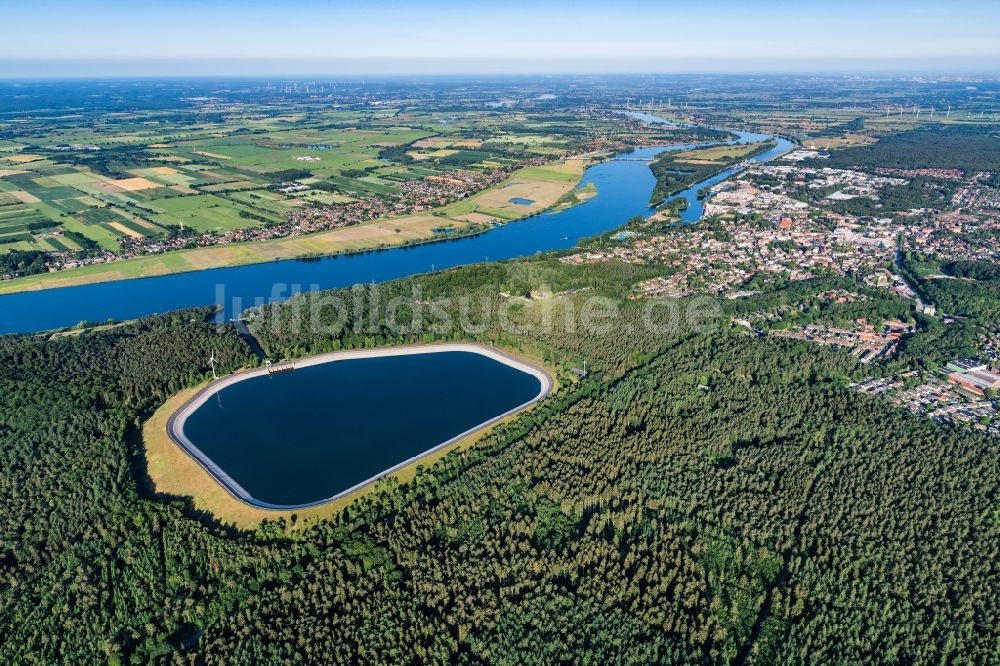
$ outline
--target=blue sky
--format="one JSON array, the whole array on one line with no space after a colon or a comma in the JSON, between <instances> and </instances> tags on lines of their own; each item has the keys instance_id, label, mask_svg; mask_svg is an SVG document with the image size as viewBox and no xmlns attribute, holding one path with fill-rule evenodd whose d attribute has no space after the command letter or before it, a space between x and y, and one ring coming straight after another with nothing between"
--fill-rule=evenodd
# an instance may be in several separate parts
<instances>
[{"instance_id":1,"label":"blue sky","mask_svg":"<svg viewBox=\"0 0 1000 666\"><path fill-rule=\"evenodd\" d=\"M396 0L361 2L190 0L0 0L4 39L0 40L0 73L7 76L42 72L111 73L115 68L137 74L246 73L405 73L685 71L728 71L830 69L1000 69L1000 2L893 0L818 2L770 0L714 1L538 0L403 2Z\"/></svg>"}]
</instances>

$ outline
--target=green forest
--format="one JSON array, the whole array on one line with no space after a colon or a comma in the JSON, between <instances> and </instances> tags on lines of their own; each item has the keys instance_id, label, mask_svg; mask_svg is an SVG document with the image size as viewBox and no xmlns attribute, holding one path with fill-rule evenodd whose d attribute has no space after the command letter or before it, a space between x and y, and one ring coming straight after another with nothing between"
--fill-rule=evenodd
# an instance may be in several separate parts
<instances>
[{"instance_id":1,"label":"green forest","mask_svg":"<svg viewBox=\"0 0 1000 666\"><path fill-rule=\"evenodd\" d=\"M656 184L650 198L650 204L654 206L661 203L667 198L727 168L773 148L776 143L772 140L762 142L754 149L740 156L708 160L700 164L692 162L690 155L671 152L665 152L651 163L650 167L656 179Z\"/></svg>"},{"instance_id":2,"label":"green forest","mask_svg":"<svg viewBox=\"0 0 1000 666\"><path fill-rule=\"evenodd\" d=\"M912 280L929 300L939 306L944 312L961 317L968 326L1000 321L1000 270L995 263L987 260L951 260L942 262L918 252L905 252L903 256L903 267ZM920 267L926 272L937 272L935 277L921 277Z\"/></svg>"},{"instance_id":3,"label":"green forest","mask_svg":"<svg viewBox=\"0 0 1000 666\"><path fill-rule=\"evenodd\" d=\"M934 124L921 128L884 135L874 144L834 151L829 158L808 161L811 166L842 168L852 167L917 169L930 168L955 169L966 171L993 171L996 165L997 155L1000 150L1000 134L995 125L954 126Z\"/></svg>"},{"instance_id":4,"label":"green forest","mask_svg":"<svg viewBox=\"0 0 1000 666\"><path fill-rule=\"evenodd\" d=\"M0 274L7 274L11 276L19 276L35 274L45 272L47 269L44 262L44 253L39 251L12 251L0 255Z\"/></svg>"},{"instance_id":5,"label":"green forest","mask_svg":"<svg viewBox=\"0 0 1000 666\"><path fill-rule=\"evenodd\" d=\"M543 258L442 271L382 285L305 296L262 309L252 330L275 359L343 348L467 338L542 357L557 373L562 387L535 408L492 430L478 445L420 469L412 483L386 483L330 519L297 531L279 520L242 532L195 511L187 498L153 496L142 457L141 424L169 395L209 378L208 358L214 353L221 373L254 363L251 349L231 326L212 324L209 309L176 312L115 326L0 339L0 663L148 664L313 663L601 664L664 663L733 664L980 664L1000 662L1000 567L1000 476L995 439L940 426L846 387L861 371L850 354L771 337L757 338L727 322L730 314L794 303L843 282L818 280L775 288L738 304L719 302L712 317L668 327L670 311L625 298L651 268L613 263L576 268ZM581 335L566 316L595 295L614 301L619 314L602 331ZM518 333L465 302L499 303L499 293L528 294L544 287L556 294L544 302L527 299L507 308ZM898 301L885 298L802 314L813 319L900 313ZM367 304L338 326L332 309L310 301L357 297ZM384 304L394 297L410 299L412 316L392 323ZM313 309L323 327L301 327L295 313ZM591 372L581 380L569 370L586 360Z\"/></svg>"}]
</instances>

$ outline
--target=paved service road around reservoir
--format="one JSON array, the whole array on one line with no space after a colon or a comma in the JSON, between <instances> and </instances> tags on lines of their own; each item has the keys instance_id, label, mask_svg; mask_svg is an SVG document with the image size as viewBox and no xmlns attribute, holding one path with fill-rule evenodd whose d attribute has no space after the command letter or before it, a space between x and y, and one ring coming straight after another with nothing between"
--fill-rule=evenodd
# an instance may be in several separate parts
<instances>
[{"instance_id":1,"label":"paved service road around reservoir","mask_svg":"<svg viewBox=\"0 0 1000 666\"><path fill-rule=\"evenodd\" d=\"M307 508L339 499L357 491L461 440L531 406L550 394L554 386L552 376L543 369L491 347L468 343L440 343L342 351L294 360L296 371L312 366L339 361L453 352L476 353L537 378L540 385L539 393L526 402L495 416L385 470L328 497L300 504L277 504L259 500L244 488L189 439L184 428L187 419L211 398L226 388L243 381L268 375L268 370L264 368L243 371L219 379L206 386L168 418L167 427L169 437L210 474L233 496L243 502L262 509L284 510Z\"/></svg>"}]
</instances>

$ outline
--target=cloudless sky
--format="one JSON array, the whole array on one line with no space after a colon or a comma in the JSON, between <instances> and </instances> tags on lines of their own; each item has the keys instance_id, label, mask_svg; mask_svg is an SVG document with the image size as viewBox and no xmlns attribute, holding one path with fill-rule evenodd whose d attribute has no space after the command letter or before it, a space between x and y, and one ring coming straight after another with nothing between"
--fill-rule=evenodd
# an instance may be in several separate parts
<instances>
[{"instance_id":1,"label":"cloudless sky","mask_svg":"<svg viewBox=\"0 0 1000 666\"><path fill-rule=\"evenodd\" d=\"M775 0L604 0L399 1L277 0L0 0L0 75L55 73L210 74L301 73L409 73L678 71L844 69L955 69L996 70L1000 60L1000 1L848 0L818 2Z\"/></svg>"}]
</instances>

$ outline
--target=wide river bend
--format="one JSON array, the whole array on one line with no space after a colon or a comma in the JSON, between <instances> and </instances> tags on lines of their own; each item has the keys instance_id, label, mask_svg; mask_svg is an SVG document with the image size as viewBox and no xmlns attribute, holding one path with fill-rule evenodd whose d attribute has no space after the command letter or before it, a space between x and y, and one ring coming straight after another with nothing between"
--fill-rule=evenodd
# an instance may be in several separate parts
<instances>
[{"instance_id":1,"label":"wide river bend","mask_svg":"<svg viewBox=\"0 0 1000 666\"><path fill-rule=\"evenodd\" d=\"M652 215L649 199L656 181L645 159L663 152L690 149L696 145L642 147L588 168L580 185L595 184L598 195L575 207L511 222L482 234L407 247L305 260L294 259L146 278L0 295L0 333L27 333L75 325L83 321L98 323L110 320L124 320L189 307L217 304L223 307L222 317L234 317L244 308L288 297L297 291L342 288L361 283L380 282L461 265L527 256L540 252L573 248L579 240L615 229L634 216ZM687 198L688 208L682 213L682 223L698 221L704 212L697 191L727 179L737 168L731 168L705 179L670 198ZM775 137L778 145L751 160L764 163L785 153L794 145L786 139ZM772 138L767 135L731 130L739 143L752 143ZM633 112L631 116L651 122L668 123L657 117Z\"/></svg>"}]
</instances>

